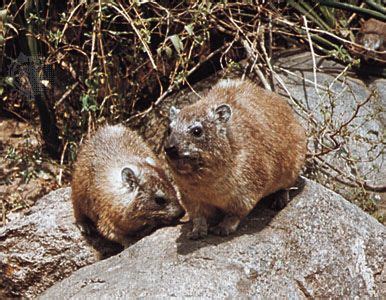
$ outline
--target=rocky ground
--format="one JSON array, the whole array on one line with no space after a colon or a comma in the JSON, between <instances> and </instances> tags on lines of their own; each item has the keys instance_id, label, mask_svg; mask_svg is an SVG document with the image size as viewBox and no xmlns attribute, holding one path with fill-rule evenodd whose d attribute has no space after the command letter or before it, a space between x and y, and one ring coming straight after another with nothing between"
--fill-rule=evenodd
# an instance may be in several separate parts
<instances>
[{"instance_id":1,"label":"rocky ground","mask_svg":"<svg viewBox=\"0 0 386 300\"><path fill-rule=\"evenodd\" d=\"M18 218L40 198L48 192L68 183L69 176L65 166L62 166L42 153L39 132L34 124L10 118L0 116L0 193L2 214L0 220L0 225L3 225L14 219Z\"/></svg>"},{"instance_id":2,"label":"rocky ground","mask_svg":"<svg viewBox=\"0 0 386 300\"><path fill-rule=\"evenodd\" d=\"M34 297L52 285L40 298L45 299L57 299L106 297L114 299L132 297L242 297L259 296L265 298L277 297L308 298L374 297L383 299L386 295L386 278L384 242L386 237L386 227L367 214L335 193L314 182L307 180L304 190L297 196L280 212L271 210L267 199L260 203L242 224L239 230L230 237L209 236L201 241L191 241L185 237L191 225L186 224L161 229L133 244L117 255L96 263L96 251L80 233L74 222L69 199L70 189L59 189L42 198L27 216L4 227L0 232L0 269L2 273L0 281L0 294L4 297Z\"/></svg>"}]
</instances>

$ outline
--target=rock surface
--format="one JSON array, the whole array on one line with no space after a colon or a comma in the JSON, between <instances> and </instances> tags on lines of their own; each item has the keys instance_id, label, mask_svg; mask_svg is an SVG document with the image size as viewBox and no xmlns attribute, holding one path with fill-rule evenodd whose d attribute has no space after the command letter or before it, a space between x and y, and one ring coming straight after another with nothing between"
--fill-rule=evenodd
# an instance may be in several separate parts
<instances>
[{"instance_id":1,"label":"rock surface","mask_svg":"<svg viewBox=\"0 0 386 300\"><path fill-rule=\"evenodd\" d=\"M383 147L379 142L382 137L385 128L384 115L386 111L384 105L386 96L385 91L386 80L378 79L373 82L366 82L355 77L351 74L342 73L345 67L335 62L316 56L316 80L317 86L315 87L312 58L308 52L303 54L276 61L276 67L287 72L281 71L282 84L277 83L278 92L288 97L289 94L311 113L312 117L321 125L331 118L335 127L340 124L350 120L358 105L366 100L374 89L374 96L370 98L368 102L359 109L356 116L349 125L347 129L353 131L352 136L346 142L348 148L358 160L361 167L367 171L371 170L372 165L379 165L386 160L382 152ZM385 177L374 170L372 174L374 182L380 181ZM309 121L305 126L312 126Z\"/></svg>"},{"instance_id":2,"label":"rock surface","mask_svg":"<svg viewBox=\"0 0 386 300\"><path fill-rule=\"evenodd\" d=\"M70 198L71 188L64 188L55 191L40 199L37 203L27 214L3 227L0 230L0 298L9 297L32 297L43 291L57 281L66 277L79 268L97 261L97 253L81 234L79 230L74 223Z\"/></svg>"},{"instance_id":3,"label":"rock surface","mask_svg":"<svg viewBox=\"0 0 386 300\"><path fill-rule=\"evenodd\" d=\"M323 160L349 176L362 178L369 184L376 186L385 186L386 170L385 132L386 124L386 79L367 80L360 80L353 74L345 71L345 66L316 55L315 62L315 77L312 57L310 53L302 53L302 54L279 59L273 63L276 72L276 88L277 92L288 98L290 94L293 100L289 102L301 117L302 121L310 136L309 146L310 150L316 142L315 132L319 132L318 137L323 138L326 145L333 145L333 141L327 137L332 134L344 124L350 122L335 136L340 147L323 156ZM317 175L318 181L355 202L357 198L361 197L361 190L351 188L335 182ZM373 193L371 199L377 203L386 204L386 193ZM374 93L364 105L360 106L370 96L373 91ZM339 174L330 170L330 174L339 175ZM316 122L309 122L310 117ZM298 106L302 106L306 114Z\"/></svg>"},{"instance_id":4,"label":"rock surface","mask_svg":"<svg viewBox=\"0 0 386 300\"><path fill-rule=\"evenodd\" d=\"M144 238L118 255L79 270L41 295L41 299L61 298L66 299L73 297L78 298L106 297L111 298L144 297L237 297L258 296L264 298L280 297L291 298L326 297L385 297L385 262L386 254L385 243L386 231L384 226L352 204L333 192L308 180L304 191L292 200L288 206L278 213L269 210L264 203L260 203L235 235L225 238L211 236L201 241L190 241L185 238L188 225L160 229L150 236Z\"/></svg>"}]
</instances>

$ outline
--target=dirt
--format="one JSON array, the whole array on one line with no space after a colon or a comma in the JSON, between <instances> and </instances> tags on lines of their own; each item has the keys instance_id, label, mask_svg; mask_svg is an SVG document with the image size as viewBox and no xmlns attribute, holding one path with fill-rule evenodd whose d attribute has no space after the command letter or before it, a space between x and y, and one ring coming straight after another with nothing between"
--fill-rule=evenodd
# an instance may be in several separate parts
<instances>
[{"instance_id":1,"label":"dirt","mask_svg":"<svg viewBox=\"0 0 386 300\"><path fill-rule=\"evenodd\" d=\"M4 225L8 222L20 216L42 196L52 190L68 185L69 177L67 167L49 158L42 150L41 140L39 131L36 126L31 123L18 121L14 119L6 118L0 115L0 191L1 207L0 226Z\"/></svg>"}]
</instances>

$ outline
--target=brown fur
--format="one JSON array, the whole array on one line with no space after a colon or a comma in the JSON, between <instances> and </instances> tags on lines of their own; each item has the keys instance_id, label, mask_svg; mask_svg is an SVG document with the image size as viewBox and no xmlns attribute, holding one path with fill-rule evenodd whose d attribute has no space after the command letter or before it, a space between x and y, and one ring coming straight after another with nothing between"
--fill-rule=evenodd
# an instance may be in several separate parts
<instances>
[{"instance_id":1,"label":"brown fur","mask_svg":"<svg viewBox=\"0 0 386 300\"><path fill-rule=\"evenodd\" d=\"M85 142L80 149L72 178L72 198L74 213L77 223L87 230L88 221L92 221L96 228L104 237L125 245L127 241L127 237L146 227L153 227L163 224L168 224L180 217L183 211L179 203L179 194L164 171L167 165L156 157L143 140L134 132L122 126L105 126L98 130L93 137ZM122 176L122 170L128 167L136 174L125 181ZM165 205L158 205L155 200L156 196L162 196L165 201Z\"/></svg>"},{"instance_id":2,"label":"brown fur","mask_svg":"<svg viewBox=\"0 0 386 300\"><path fill-rule=\"evenodd\" d=\"M216 209L225 213L224 221L211 230L217 234L226 235L236 230L239 223L263 197L281 189L287 189L294 185L305 161L306 149L306 138L304 129L299 124L285 100L276 94L262 89L248 81L235 80L219 83L201 100L193 104L171 114L170 134L165 144L165 150L175 175L175 180L182 193L182 202L193 222L192 238L198 238L207 235L207 221L216 215ZM222 114L215 110L226 103L231 109L230 119L226 121L221 119ZM192 124L201 124L204 133L199 139L192 136Z\"/></svg>"},{"instance_id":3,"label":"brown fur","mask_svg":"<svg viewBox=\"0 0 386 300\"><path fill-rule=\"evenodd\" d=\"M360 31L358 35L358 42L365 46L369 50L384 52L386 49L386 23L372 18L364 22L361 27ZM378 53L380 58L384 60L386 59L386 53Z\"/></svg>"}]
</instances>

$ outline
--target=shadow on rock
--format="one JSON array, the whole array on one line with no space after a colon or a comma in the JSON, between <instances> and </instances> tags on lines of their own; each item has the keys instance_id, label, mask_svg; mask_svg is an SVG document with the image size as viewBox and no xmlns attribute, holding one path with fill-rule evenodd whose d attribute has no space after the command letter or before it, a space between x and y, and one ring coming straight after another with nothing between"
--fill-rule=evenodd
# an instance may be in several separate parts
<instances>
[{"instance_id":1,"label":"shadow on rock","mask_svg":"<svg viewBox=\"0 0 386 300\"><path fill-rule=\"evenodd\" d=\"M237 231L229 236L223 237L210 234L202 240L190 240L187 236L191 229L192 225L191 223L187 223L182 226L181 233L177 240L177 252L182 255L186 255L199 249L211 245L217 245L231 240L245 234L252 235L264 229L285 206L278 209L276 203L280 202L280 198L283 192L281 190L262 199L245 219L241 222ZM300 193L302 192L305 186L306 182L303 177L299 177L295 184L295 186L289 190L289 197L290 201Z\"/></svg>"},{"instance_id":2,"label":"shadow on rock","mask_svg":"<svg viewBox=\"0 0 386 300\"><path fill-rule=\"evenodd\" d=\"M212 245L218 245L232 240L242 235L256 233L264 229L276 215L279 211L270 208L276 194L273 194L261 200L247 217L247 218L242 221L237 231L229 236L223 237L210 234L206 237L200 240L191 240L186 236L191 230L191 223L187 223L182 226L181 233L177 240L177 254L186 255L196 251L197 250Z\"/></svg>"},{"instance_id":3,"label":"shadow on rock","mask_svg":"<svg viewBox=\"0 0 386 300\"><path fill-rule=\"evenodd\" d=\"M82 233L82 235L89 245L90 245L97 251L98 259L101 260L108 258L117 254L124 250L123 246L115 242L106 239L96 233L91 233L93 234L87 235Z\"/></svg>"},{"instance_id":4,"label":"shadow on rock","mask_svg":"<svg viewBox=\"0 0 386 300\"><path fill-rule=\"evenodd\" d=\"M102 236L95 228L87 234L82 231L82 235L89 245L93 247L97 251L98 259L101 260L106 259L110 257L118 254L124 250L124 249L132 246L138 242L142 239L152 234L157 230L161 228L181 224L177 222L169 225L161 225L154 227L147 227L146 229L142 230L131 236L127 236L127 243L124 248L124 246L116 242L107 239Z\"/></svg>"}]
</instances>

